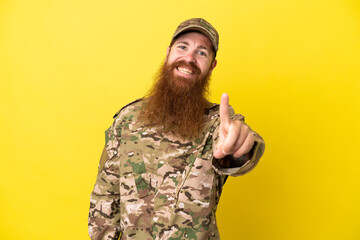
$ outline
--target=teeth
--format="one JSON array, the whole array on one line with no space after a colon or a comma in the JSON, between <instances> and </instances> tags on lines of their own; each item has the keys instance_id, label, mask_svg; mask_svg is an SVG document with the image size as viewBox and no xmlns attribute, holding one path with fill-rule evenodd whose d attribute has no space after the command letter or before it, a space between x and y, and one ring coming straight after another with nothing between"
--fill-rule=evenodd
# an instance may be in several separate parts
<instances>
[{"instance_id":1,"label":"teeth","mask_svg":"<svg viewBox=\"0 0 360 240\"><path fill-rule=\"evenodd\" d=\"M181 72L190 74L194 73L189 69L181 67L178 67L178 70Z\"/></svg>"}]
</instances>

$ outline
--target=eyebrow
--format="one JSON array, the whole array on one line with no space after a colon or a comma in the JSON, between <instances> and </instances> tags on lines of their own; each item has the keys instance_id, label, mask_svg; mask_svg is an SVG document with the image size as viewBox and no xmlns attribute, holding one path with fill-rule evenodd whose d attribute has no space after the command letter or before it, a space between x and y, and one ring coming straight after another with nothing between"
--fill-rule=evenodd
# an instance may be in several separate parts
<instances>
[{"instance_id":1,"label":"eyebrow","mask_svg":"<svg viewBox=\"0 0 360 240\"><path fill-rule=\"evenodd\" d=\"M201 45L197 48L204 49L205 49L209 51L210 50L206 47L202 45Z\"/></svg>"},{"instance_id":2,"label":"eyebrow","mask_svg":"<svg viewBox=\"0 0 360 240\"><path fill-rule=\"evenodd\" d=\"M208 51L209 53L210 50L206 47L204 45L200 45L196 48L200 49L204 49ZM175 44L183 44L189 46L189 43L185 41L180 41Z\"/></svg>"},{"instance_id":3,"label":"eyebrow","mask_svg":"<svg viewBox=\"0 0 360 240\"><path fill-rule=\"evenodd\" d=\"M181 43L187 45L189 45L189 43L185 41L180 41L175 44L177 44Z\"/></svg>"}]
</instances>

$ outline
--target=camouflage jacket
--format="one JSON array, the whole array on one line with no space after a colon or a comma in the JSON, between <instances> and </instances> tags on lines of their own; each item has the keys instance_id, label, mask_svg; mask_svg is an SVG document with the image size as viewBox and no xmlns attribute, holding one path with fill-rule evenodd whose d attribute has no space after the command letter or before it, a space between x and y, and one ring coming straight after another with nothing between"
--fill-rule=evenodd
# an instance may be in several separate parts
<instances>
[{"instance_id":1,"label":"camouflage jacket","mask_svg":"<svg viewBox=\"0 0 360 240\"><path fill-rule=\"evenodd\" d=\"M248 155L237 159L229 158L219 160L212 157L212 153L218 137L219 117L219 105L214 104L207 111L207 120L203 130L203 137L187 141L182 141L170 134L159 133L155 129L144 127L137 117L142 105L142 101L136 101L122 109L117 115L113 124L106 132L106 144L101 158L96 182L91 195L89 217L89 234L92 239L118 239L121 233L121 239L135 239L139 240L156 239L220 239L215 214L222 188L228 175L237 176L247 173L256 165L264 150L264 143L260 136L255 133L255 145ZM232 118L243 121L243 116L235 115L231 107Z\"/></svg>"}]
</instances>

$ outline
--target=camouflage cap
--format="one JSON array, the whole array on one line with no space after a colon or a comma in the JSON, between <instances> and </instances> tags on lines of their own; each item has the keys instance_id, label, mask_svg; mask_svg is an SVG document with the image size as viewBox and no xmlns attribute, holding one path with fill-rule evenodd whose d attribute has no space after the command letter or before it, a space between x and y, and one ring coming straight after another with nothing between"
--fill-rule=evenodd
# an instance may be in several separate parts
<instances>
[{"instance_id":1,"label":"camouflage cap","mask_svg":"<svg viewBox=\"0 0 360 240\"><path fill-rule=\"evenodd\" d=\"M210 41L214 49L215 57L218 50L219 38L218 32L216 30L210 23L205 20L201 18L193 18L184 21L178 26L175 32L172 37L171 43L173 42L176 37L185 32L192 31L197 31L205 35Z\"/></svg>"}]
</instances>

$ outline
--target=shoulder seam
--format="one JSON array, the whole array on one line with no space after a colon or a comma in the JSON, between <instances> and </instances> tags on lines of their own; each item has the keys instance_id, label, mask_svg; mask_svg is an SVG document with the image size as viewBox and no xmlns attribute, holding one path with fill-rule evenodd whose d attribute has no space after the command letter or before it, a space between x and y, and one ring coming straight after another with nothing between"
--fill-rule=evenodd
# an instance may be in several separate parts
<instances>
[{"instance_id":1,"label":"shoulder seam","mask_svg":"<svg viewBox=\"0 0 360 240\"><path fill-rule=\"evenodd\" d=\"M113 117L114 118L116 118L124 108L128 107L128 106L133 104L143 99L144 98L139 98L135 100L122 107L121 109L117 111Z\"/></svg>"}]
</instances>

